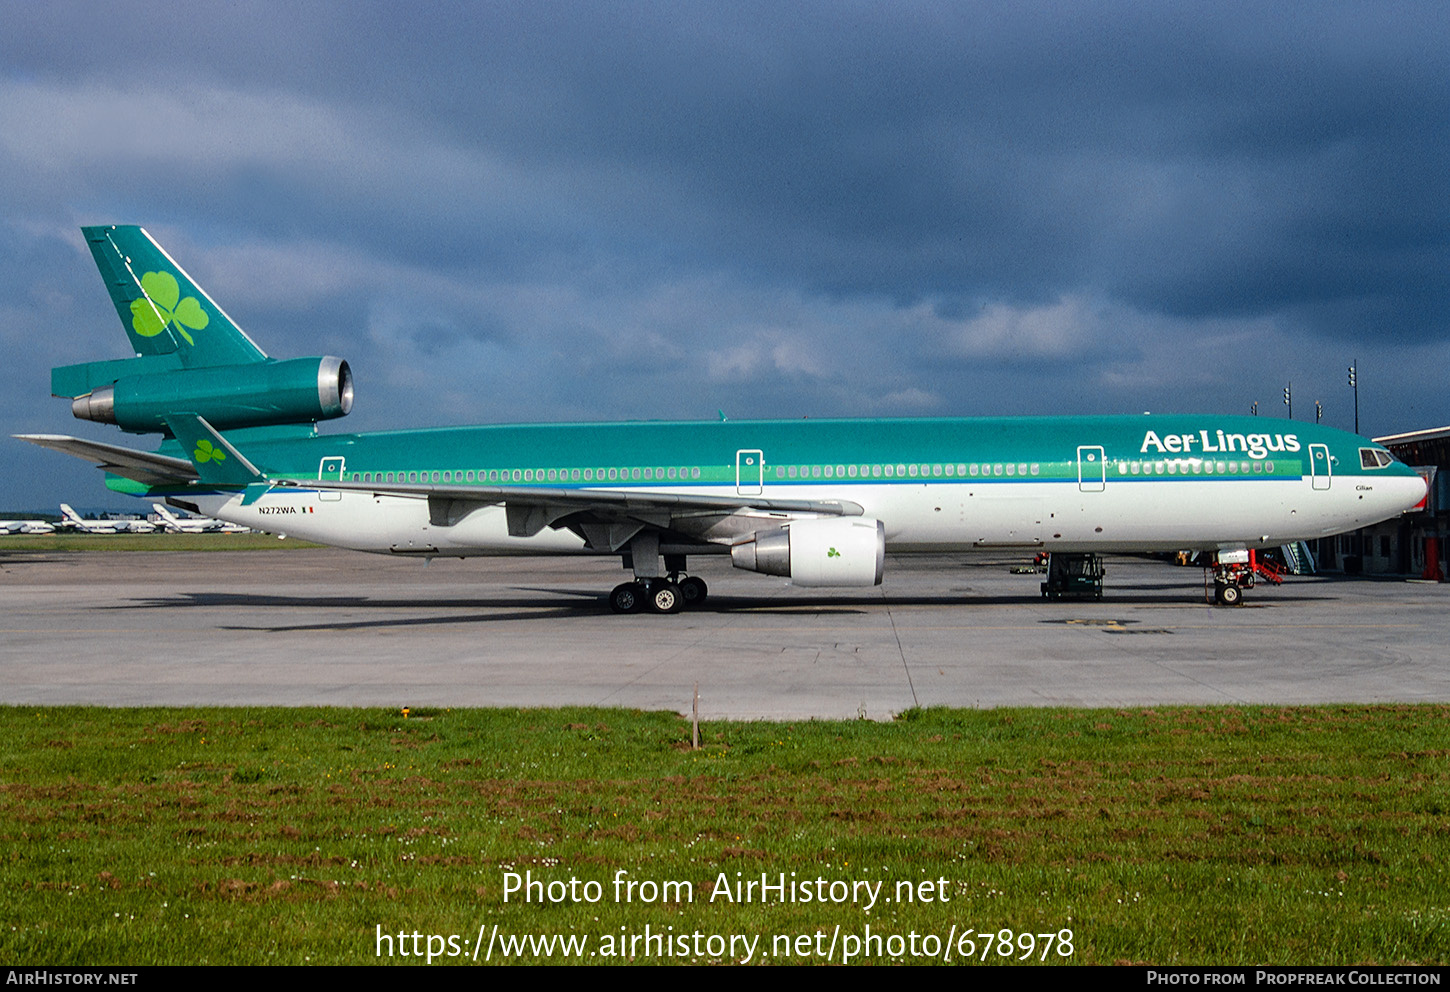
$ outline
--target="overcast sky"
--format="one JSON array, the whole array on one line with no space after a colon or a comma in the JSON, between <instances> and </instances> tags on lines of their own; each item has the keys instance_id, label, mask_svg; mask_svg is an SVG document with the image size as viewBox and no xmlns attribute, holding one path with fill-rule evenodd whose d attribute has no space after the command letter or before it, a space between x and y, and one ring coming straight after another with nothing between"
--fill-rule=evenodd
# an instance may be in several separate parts
<instances>
[{"instance_id":1,"label":"overcast sky","mask_svg":"<svg viewBox=\"0 0 1450 992\"><path fill-rule=\"evenodd\" d=\"M1450 44L1450 3L1432 2L846 3L23 3L0 0L0 342L0 426L5 434L51 431L154 447L155 441L72 420L67 402L47 397L51 365L127 355L126 340L79 232L81 224L141 223L273 357L333 354L349 359L358 380L355 413L324 432L507 421L852 416L1224 412L1285 416L1281 389L1293 380L1295 417L1353 426L1346 365L1359 358L1362 431L1371 434L1450 424ZM142 506L105 493L99 471L7 438L0 445L0 507Z\"/></svg>"}]
</instances>

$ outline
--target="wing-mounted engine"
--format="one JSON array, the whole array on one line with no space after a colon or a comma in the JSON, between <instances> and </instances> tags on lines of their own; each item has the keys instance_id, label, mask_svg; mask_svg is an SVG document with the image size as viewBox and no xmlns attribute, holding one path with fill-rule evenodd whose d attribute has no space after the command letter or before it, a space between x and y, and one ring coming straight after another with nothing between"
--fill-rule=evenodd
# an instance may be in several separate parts
<instances>
[{"instance_id":1,"label":"wing-mounted engine","mask_svg":"<svg viewBox=\"0 0 1450 992\"><path fill-rule=\"evenodd\" d=\"M125 375L73 398L72 413L79 419L115 424L131 434L167 432L166 416L182 412L199 415L218 430L285 424L304 424L345 416L352 408L354 388L352 374L346 360L329 356Z\"/></svg>"},{"instance_id":2,"label":"wing-mounted engine","mask_svg":"<svg viewBox=\"0 0 1450 992\"><path fill-rule=\"evenodd\" d=\"M810 587L833 586L875 586L882 582L885 549L884 526L879 520L862 517L795 520L779 528L756 532L751 538L732 546L731 555L734 566L747 570L788 577L797 585Z\"/></svg>"}]
</instances>

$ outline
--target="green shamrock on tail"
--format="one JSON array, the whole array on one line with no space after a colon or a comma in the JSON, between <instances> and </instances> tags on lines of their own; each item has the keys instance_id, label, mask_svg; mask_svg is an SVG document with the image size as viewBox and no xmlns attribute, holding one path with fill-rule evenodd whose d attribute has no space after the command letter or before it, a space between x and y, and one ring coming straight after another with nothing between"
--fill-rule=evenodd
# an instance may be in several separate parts
<instances>
[{"instance_id":1,"label":"green shamrock on tail","mask_svg":"<svg viewBox=\"0 0 1450 992\"><path fill-rule=\"evenodd\" d=\"M835 557L841 557L840 553L834 546L828 549L827 554L828 558Z\"/></svg>"},{"instance_id":2,"label":"green shamrock on tail","mask_svg":"<svg viewBox=\"0 0 1450 992\"><path fill-rule=\"evenodd\" d=\"M173 321L178 331L188 344L196 344L186 329L201 330L209 324L209 318L195 297L180 298L180 291L177 279L168 272L147 272L140 280L144 298L132 301L133 327L138 334L144 337L153 337L161 333Z\"/></svg>"},{"instance_id":3,"label":"green shamrock on tail","mask_svg":"<svg viewBox=\"0 0 1450 992\"><path fill-rule=\"evenodd\" d=\"M226 459L226 455L224 451L214 446L212 442L206 439L202 439L198 441L192 457L196 463L202 464L208 461L219 462Z\"/></svg>"}]
</instances>

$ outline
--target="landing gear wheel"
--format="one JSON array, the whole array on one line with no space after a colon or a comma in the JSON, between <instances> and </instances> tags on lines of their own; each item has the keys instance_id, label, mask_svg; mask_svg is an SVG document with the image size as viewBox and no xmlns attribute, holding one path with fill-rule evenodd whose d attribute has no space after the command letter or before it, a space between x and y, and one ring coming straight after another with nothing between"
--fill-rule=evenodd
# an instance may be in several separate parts
<instances>
[{"instance_id":1,"label":"landing gear wheel","mask_svg":"<svg viewBox=\"0 0 1450 992\"><path fill-rule=\"evenodd\" d=\"M680 587L669 581L653 583L648 593L647 602L652 612L664 614L671 614L680 612L684 605L684 599Z\"/></svg>"},{"instance_id":2,"label":"landing gear wheel","mask_svg":"<svg viewBox=\"0 0 1450 992\"><path fill-rule=\"evenodd\" d=\"M633 613L640 612L644 607L646 599L646 590L640 583L630 582L621 584L612 590L609 599L611 609L616 613Z\"/></svg>"},{"instance_id":3,"label":"landing gear wheel","mask_svg":"<svg viewBox=\"0 0 1450 992\"><path fill-rule=\"evenodd\" d=\"M683 604L687 608L697 607L704 603L708 595L708 588L706 583L701 579L691 576L679 581L679 589Z\"/></svg>"},{"instance_id":4,"label":"landing gear wheel","mask_svg":"<svg viewBox=\"0 0 1450 992\"><path fill-rule=\"evenodd\" d=\"M1242 604L1242 591L1238 585L1230 583L1221 585L1217 589L1216 599L1223 605L1228 606L1237 606Z\"/></svg>"}]
</instances>

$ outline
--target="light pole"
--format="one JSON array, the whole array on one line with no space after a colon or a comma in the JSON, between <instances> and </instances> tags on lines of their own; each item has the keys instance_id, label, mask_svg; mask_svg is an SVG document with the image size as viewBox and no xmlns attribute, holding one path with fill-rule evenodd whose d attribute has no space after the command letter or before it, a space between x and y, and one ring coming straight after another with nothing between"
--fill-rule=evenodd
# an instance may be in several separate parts
<instances>
[{"instance_id":1,"label":"light pole","mask_svg":"<svg viewBox=\"0 0 1450 992\"><path fill-rule=\"evenodd\" d=\"M1356 358L1348 368L1348 382L1354 393L1354 433L1358 435L1360 431L1359 422L1359 410L1357 384L1357 360Z\"/></svg>"}]
</instances>

